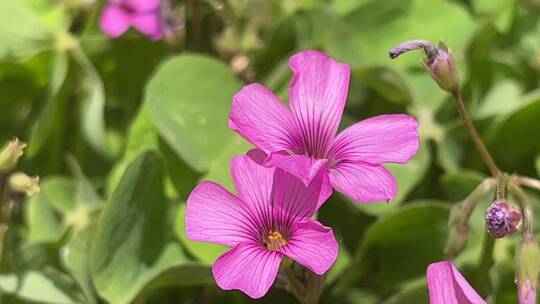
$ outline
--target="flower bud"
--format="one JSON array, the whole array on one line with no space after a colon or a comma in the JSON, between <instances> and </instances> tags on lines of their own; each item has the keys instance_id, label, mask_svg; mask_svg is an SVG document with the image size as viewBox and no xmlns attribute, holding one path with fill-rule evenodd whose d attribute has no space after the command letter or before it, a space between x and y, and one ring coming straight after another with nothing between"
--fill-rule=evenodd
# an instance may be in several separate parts
<instances>
[{"instance_id":1,"label":"flower bud","mask_svg":"<svg viewBox=\"0 0 540 304\"><path fill-rule=\"evenodd\" d=\"M449 233L446 243L444 251L446 255L452 259L456 257L464 250L466 246L468 241L469 231L467 215L464 209L461 204L457 204L452 207L450 214L448 223Z\"/></svg>"},{"instance_id":2,"label":"flower bud","mask_svg":"<svg viewBox=\"0 0 540 304\"><path fill-rule=\"evenodd\" d=\"M538 276L540 273L540 249L532 234L525 234L517 249L516 256L516 282L518 289L518 304L532 304L536 303L536 290L538 283Z\"/></svg>"},{"instance_id":3,"label":"flower bud","mask_svg":"<svg viewBox=\"0 0 540 304\"><path fill-rule=\"evenodd\" d=\"M436 48L431 42L424 40L413 40L404 43L392 49L389 54L392 59L396 58L406 52L417 49L423 49L426 55L426 58L423 63L426 69L441 88L452 95L459 90L459 77L450 51L442 41Z\"/></svg>"},{"instance_id":4,"label":"flower bud","mask_svg":"<svg viewBox=\"0 0 540 304\"><path fill-rule=\"evenodd\" d=\"M502 238L506 236L510 235L514 233L520 228L522 221L522 216L520 210L514 206L502 201L497 202L493 202L487 210L485 214L486 231L492 236L496 238Z\"/></svg>"},{"instance_id":5,"label":"flower bud","mask_svg":"<svg viewBox=\"0 0 540 304\"><path fill-rule=\"evenodd\" d=\"M17 165L19 158L23 155L23 150L27 145L23 142L22 142L15 138L5 145L0 152L0 172L6 172L13 169Z\"/></svg>"},{"instance_id":6,"label":"flower bud","mask_svg":"<svg viewBox=\"0 0 540 304\"><path fill-rule=\"evenodd\" d=\"M9 185L11 189L16 192L25 193L28 197L35 193L40 191L39 184L39 177L37 176L31 177L21 172L16 172L10 176L9 181Z\"/></svg>"}]
</instances>

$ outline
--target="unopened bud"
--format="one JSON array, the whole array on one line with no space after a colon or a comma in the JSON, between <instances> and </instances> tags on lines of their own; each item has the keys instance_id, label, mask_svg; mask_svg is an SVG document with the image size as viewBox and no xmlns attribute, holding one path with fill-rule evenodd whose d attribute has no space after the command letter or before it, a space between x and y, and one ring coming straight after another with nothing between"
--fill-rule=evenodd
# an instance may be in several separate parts
<instances>
[{"instance_id":1,"label":"unopened bud","mask_svg":"<svg viewBox=\"0 0 540 304\"><path fill-rule=\"evenodd\" d=\"M452 259L458 256L465 248L467 244L469 235L469 231L467 214L461 203L460 203L453 206L451 210L448 223L449 233L446 243L444 251L446 255Z\"/></svg>"},{"instance_id":2,"label":"unopened bud","mask_svg":"<svg viewBox=\"0 0 540 304\"><path fill-rule=\"evenodd\" d=\"M509 235L513 234L518 231L521 225L522 221L522 214L518 208L505 202L498 201L492 203L486 211L485 215L486 231L491 235L496 238L502 238Z\"/></svg>"},{"instance_id":3,"label":"unopened bud","mask_svg":"<svg viewBox=\"0 0 540 304\"><path fill-rule=\"evenodd\" d=\"M9 142L4 146L0 152L0 172L6 172L13 169L17 165L19 158L23 155L23 150L26 146L25 142L21 142L16 138Z\"/></svg>"},{"instance_id":4,"label":"unopened bud","mask_svg":"<svg viewBox=\"0 0 540 304\"><path fill-rule=\"evenodd\" d=\"M451 94L456 93L459 89L459 77L450 51L442 41L437 47L430 42L425 40L411 40L413 41L408 41L392 49L389 54L392 59L396 58L406 52L417 49L423 49L426 55L426 59L422 62L432 77L442 89Z\"/></svg>"},{"instance_id":5,"label":"unopened bud","mask_svg":"<svg viewBox=\"0 0 540 304\"><path fill-rule=\"evenodd\" d=\"M39 184L39 177L35 176L31 177L21 172L16 172L10 176L9 181L9 185L11 189L16 192L25 193L28 197L35 193L40 191Z\"/></svg>"},{"instance_id":6,"label":"unopened bud","mask_svg":"<svg viewBox=\"0 0 540 304\"><path fill-rule=\"evenodd\" d=\"M532 304L536 303L536 290L538 283L538 276L540 273L540 249L532 234L525 234L518 247L516 255L516 282L518 289L518 304Z\"/></svg>"}]
</instances>

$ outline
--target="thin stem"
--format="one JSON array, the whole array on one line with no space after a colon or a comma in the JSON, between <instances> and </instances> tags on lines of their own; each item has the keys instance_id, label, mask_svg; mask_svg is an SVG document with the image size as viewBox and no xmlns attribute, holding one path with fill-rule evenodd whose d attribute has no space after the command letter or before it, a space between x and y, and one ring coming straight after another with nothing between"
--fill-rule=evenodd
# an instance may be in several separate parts
<instances>
[{"instance_id":1,"label":"thin stem","mask_svg":"<svg viewBox=\"0 0 540 304\"><path fill-rule=\"evenodd\" d=\"M306 289L304 285L296 276L291 268L292 267L288 267L282 270L285 276L285 278L287 282L287 290L291 292L299 301L303 301L305 297L306 293Z\"/></svg>"},{"instance_id":2,"label":"thin stem","mask_svg":"<svg viewBox=\"0 0 540 304\"><path fill-rule=\"evenodd\" d=\"M503 201L506 199L507 195L508 180L508 176L505 174L501 174L497 179L496 199L496 201Z\"/></svg>"},{"instance_id":3,"label":"thin stem","mask_svg":"<svg viewBox=\"0 0 540 304\"><path fill-rule=\"evenodd\" d=\"M319 276L307 269L306 270L306 295L303 302L305 304L317 304L322 293L324 288L324 276Z\"/></svg>"},{"instance_id":4,"label":"thin stem","mask_svg":"<svg viewBox=\"0 0 540 304\"><path fill-rule=\"evenodd\" d=\"M192 28L193 32L192 31L193 38L192 36L194 47L197 50L202 50L202 26L201 5L200 0L192 0L191 3Z\"/></svg>"},{"instance_id":5,"label":"thin stem","mask_svg":"<svg viewBox=\"0 0 540 304\"><path fill-rule=\"evenodd\" d=\"M0 268L2 264L3 253L5 238L13 209L14 203L9 197L9 188L8 184L9 174L2 174L0 177Z\"/></svg>"},{"instance_id":6,"label":"thin stem","mask_svg":"<svg viewBox=\"0 0 540 304\"><path fill-rule=\"evenodd\" d=\"M530 234L532 235L533 227L533 219L532 206L530 201L528 197L518 185L512 183L509 188L512 193L517 199L520 205L523 217L523 235Z\"/></svg>"},{"instance_id":7,"label":"thin stem","mask_svg":"<svg viewBox=\"0 0 540 304\"><path fill-rule=\"evenodd\" d=\"M497 183L497 180L493 178L487 178L476 187L461 203L461 207L465 212L465 224L467 224L469 218L477 205L485 195L495 187Z\"/></svg>"},{"instance_id":8,"label":"thin stem","mask_svg":"<svg viewBox=\"0 0 540 304\"><path fill-rule=\"evenodd\" d=\"M540 180L535 179L530 177L524 176L515 175L514 177L513 175L513 179L517 184L529 187L540 191Z\"/></svg>"},{"instance_id":9,"label":"thin stem","mask_svg":"<svg viewBox=\"0 0 540 304\"><path fill-rule=\"evenodd\" d=\"M485 295L489 294L490 288L491 288L488 274L494 262L493 258L493 254L495 239L486 233L483 241L481 254L478 266L476 270L476 285L482 288L484 290L480 290L481 294Z\"/></svg>"},{"instance_id":10,"label":"thin stem","mask_svg":"<svg viewBox=\"0 0 540 304\"><path fill-rule=\"evenodd\" d=\"M492 176L497 177L502 174L497 166L494 161L483 142L476 129L474 125L466 111L460 92L458 91L452 95L457 107L457 110L462 121L469 133L471 137L483 159L485 164L491 173Z\"/></svg>"}]
</instances>

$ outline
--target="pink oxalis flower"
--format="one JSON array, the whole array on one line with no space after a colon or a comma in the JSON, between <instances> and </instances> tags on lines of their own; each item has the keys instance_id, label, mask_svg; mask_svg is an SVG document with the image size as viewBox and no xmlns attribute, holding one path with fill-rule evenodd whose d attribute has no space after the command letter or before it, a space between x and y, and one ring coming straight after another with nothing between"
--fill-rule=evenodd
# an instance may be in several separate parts
<instances>
[{"instance_id":1,"label":"pink oxalis flower","mask_svg":"<svg viewBox=\"0 0 540 304\"><path fill-rule=\"evenodd\" d=\"M486 303L471 286L454 265L449 261L443 261L431 264L427 267L427 280L429 293L430 304L484 304Z\"/></svg>"},{"instance_id":2,"label":"pink oxalis flower","mask_svg":"<svg viewBox=\"0 0 540 304\"><path fill-rule=\"evenodd\" d=\"M131 25L152 40L159 40L164 36L165 28L161 11L160 0L110 0L106 5L102 12L100 20L100 27L109 37L116 38L120 36L126 32Z\"/></svg>"},{"instance_id":3,"label":"pink oxalis flower","mask_svg":"<svg viewBox=\"0 0 540 304\"><path fill-rule=\"evenodd\" d=\"M393 199L397 191L396 181L389 171L383 167L382 163L405 163L416 153L419 143L416 120L408 115L381 115L358 122L337 134L347 97L350 77L350 65L337 62L325 54L315 51L303 51L292 56L288 61L293 73L293 77L289 87L289 109L269 89L258 83L247 85L234 96L229 119L229 126L264 152L267 156L263 165L278 167L296 176L308 185L319 172L323 172L323 187L320 204L332 193L332 186L340 192L357 201L366 202L389 200Z\"/></svg>"},{"instance_id":4,"label":"pink oxalis flower","mask_svg":"<svg viewBox=\"0 0 540 304\"><path fill-rule=\"evenodd\" d=\"M238 195L233 195L218 184L207 181L200 183L192 192L187 200L186 223L186 233L191 240L216 243L233 247L216 260L212 268L213 275L219 287L226 290L239 289L252 298L259 298L265 295L275 280L282 258L286 256L303 265L318 275L324 274L335 261L338 251L338 245L331 229L310 218L316 210L322 175L315 177L312 183L307 187L295 177L279 169L264 167L255 163L252 159L246 156L236 156L231 163L232 176Z\"/></svg>"}]
</instances>

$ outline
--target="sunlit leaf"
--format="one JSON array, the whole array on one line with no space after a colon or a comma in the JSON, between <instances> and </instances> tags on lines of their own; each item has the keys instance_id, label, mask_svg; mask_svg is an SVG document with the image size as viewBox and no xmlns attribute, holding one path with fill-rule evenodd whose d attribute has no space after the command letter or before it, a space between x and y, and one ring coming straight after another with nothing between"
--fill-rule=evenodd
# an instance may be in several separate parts
<instances>
[{"instance_id":1,"label":"sunlit leaf","mask_svg":"<svg viewBox=\"0 0 540 304\"><path fill-rule=\"evenodd\" d=\"M47 304L64 304L79 303L80 300L75 292L73 283L69 277L52 269L49 269L42 272L30 271L17 274L0 275L0 287L5 293L12 294L21 299Z\"/></svg>"},{"instance_id":2,"label":"sunlit leaf","mask_svg":"<svg viewBox=\"0 0 540 304\"><path fill-rule=\"evenodd\" d=\"M50 47L52 38L51 34L43 27L36 13L22 1L9 1L5 0L0 2L0 42L0 60L26 58L31 56Z\"/></svg>"},{"instance_id":3,"label":"sunlit leaf","mask_svg":"<svg viewBox=\"0 0 540 304\"><path fill-rule=\"evenodd\" d=\"M226 65L212 58L204 56L191 54L184 54L170 59L163 63L151 80L146 90L145 102L154 123L157 127L161 135L178 154L195 169L201 172L208 170L216 154L224 150L237 135L227 128L228 114L233 94L242 86L234 74Z\"/></svg>"}]
</instances>

